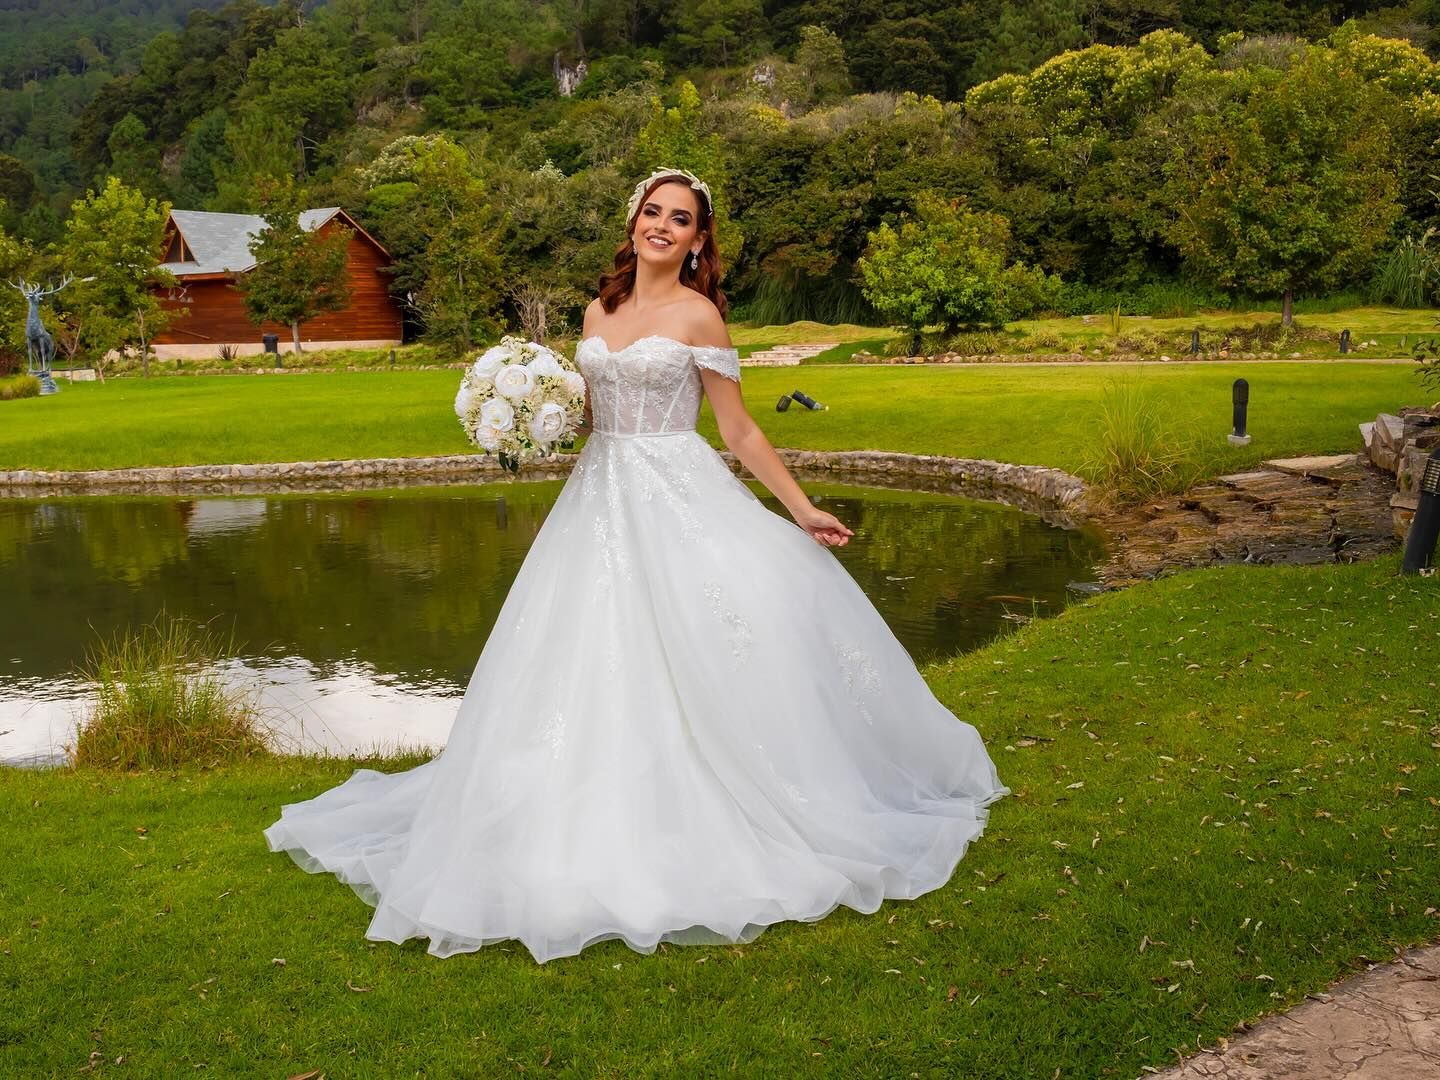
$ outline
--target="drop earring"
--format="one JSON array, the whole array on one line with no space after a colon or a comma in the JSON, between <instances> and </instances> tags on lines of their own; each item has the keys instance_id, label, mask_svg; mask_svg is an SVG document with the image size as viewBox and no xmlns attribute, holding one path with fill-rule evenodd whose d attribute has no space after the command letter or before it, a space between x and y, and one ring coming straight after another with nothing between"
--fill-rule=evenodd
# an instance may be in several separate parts
<instances>
[{"instance_id":1,"label":"drop earring","mask_svg":"<svg viewBox=\"0 0 1440 1080\"><path fill-rule=\"evenodd\" d=\"M635 242L632 239L631 249L632 247L632 254L638 254L638 248Z\"/></svg>"},{"instance_id":2,"label":"drop earring","mask_svg":"<svg viewBox=\"0 0 1440 1080\"><path fill-rule=\"evenodd\" d=\"M692 254L690 262L690 267L692 271L698 269L698 253L692 251Z\"/></svg>"}]
</instances>

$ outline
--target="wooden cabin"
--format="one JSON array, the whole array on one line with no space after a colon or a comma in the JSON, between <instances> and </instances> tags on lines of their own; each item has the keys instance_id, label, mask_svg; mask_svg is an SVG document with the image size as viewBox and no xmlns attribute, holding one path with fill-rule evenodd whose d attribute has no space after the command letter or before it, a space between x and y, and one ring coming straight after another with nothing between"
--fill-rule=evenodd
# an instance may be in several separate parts
<instances>
[{"instance_id":1,"label":"wooden cabin","mask_svg":"<svg viewBox=\"0 0 1440 1080\"><path fill-rule=\"evenodd\" d=\"M189 310L153 339L154 353L161 358L215 356L222 345L232 346L240 355L263 352L262 334L275 333L280 351L291 351L292 335L289 326L267 323L257 326L250 319L234 280L256 264L249 246L265 227L260 215L172 210L166 228L163 268L175 275L177 286L156 288L163 308ZM389 292L389 276L380 269L390 263L389 253L338 206L303 210L299 221L304 230L325 230L339 224L354 230L347 251L347 272L352 298L347 309L322 315L300 325L301 346L307 350L331 347L375 347L399 344L402 339L402 308Z\"/></svg>"}]
</instances>

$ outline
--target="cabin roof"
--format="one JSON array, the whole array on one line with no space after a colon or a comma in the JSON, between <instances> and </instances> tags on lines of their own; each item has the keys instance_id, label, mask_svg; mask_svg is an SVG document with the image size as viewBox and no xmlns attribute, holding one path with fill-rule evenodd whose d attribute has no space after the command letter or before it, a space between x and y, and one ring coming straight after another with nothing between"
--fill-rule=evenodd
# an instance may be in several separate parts
<instances>
[{"instance_id":1,"label":"cabin roof","mask_svg":"<svg viewBox=\"0 0 1440 1080\"><path fill-rule=\"evenodd\" d=\"M161 267L179 277L247 271L255 266L256 261L249 247L265 226L262 215L184 210L171 210L169 219L183 239L185 246L193 256L192 260L162 263ZM307 231L315 231L338 214L349 226L384 253L383 249L339 207L305 209L299 213L300 226Z\"/></svg>"}]
</instances>

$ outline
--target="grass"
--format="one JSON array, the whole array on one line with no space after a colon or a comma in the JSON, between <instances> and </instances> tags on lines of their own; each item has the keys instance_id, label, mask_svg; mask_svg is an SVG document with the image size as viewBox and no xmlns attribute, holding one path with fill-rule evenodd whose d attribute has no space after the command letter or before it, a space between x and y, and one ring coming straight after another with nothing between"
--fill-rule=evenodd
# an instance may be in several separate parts
<instances>
[{"instance_id":1,"label":"grass","mask_svg":"<svg viewBox=\"0 0 1440 1080\"><path fill-rule=\"evenodd\" d=\"M1096 436L1105 385L1119 372L1130 372L1146 387L1165 426L1190 430L1215 450L1214 466L1221 469L1244 468L1266 457L1357 449L1358 424L1405 404L1428 400L1410 368L1396 365L1213 364L1169 367L884 366L746 369L742 385L750 410L776 446L814 449L879 449L983 458L1082 469ZM0 433L0 469L80 469L448 454L470 451L450 410L458 375L450 370L236 378L206 377L77 383L50 397L9 403ZM1249 447L1229 449L1231 382L1242 375L1250 382ZM828 412L773 411L778 396L798 387L830 407ZM719 440L707 407L700 428L713 440Z\"/></svg>"},{"instance_id":2,"label":"grass","mask_svg":"<svg viewBox=\"0 0 1440 1080\"><path fill-rule=\"evenodd\" d=\"M1133 1077L1228 1035L1236 1024L1292 1005L1373 959L1438 936L1440 809L1433 655L1440 642L1440 578L1396 577L1397 558L1365 564L1318 567L1229 567L1189 572L1086 600L978 651L924 669L938 697L981 732L1013 794L994 806L989 826L945 888L865 917L842 908L817 924L781 924L745 948L675 948L642 958L614 941L541 967L515 946L436 961L418 939L400 947L363 940L370 909L333 877L307 875L262 842L281 805L321 793L362 761L279 758L217 768L121 775L82 769L7 773L0 808L12 830L0 883L0 1076L73 1074L96 1054L101 1075L120 1057L132 1074L293 1075L313 1068L350 1077L508 1075L516 1072L615 1077L692 1075L984 1078Z\"/></svg>"},{"instance_id":3,"label":"grass","mask_svg":"<svg viewBox=\"0 0 1440 1080\"><path fill-rule=\"evenodd\" d=\"M241 760L271 752L253 695L230 687L215 666L217 659L234 655L237 649L209 628L162 613L149 624L98 641L90 650L79 677L96 688L93 708L79 727L74 752L79 765L121 769L171 768L194 762L214 763Z\"/></svg>"}]
</instances>

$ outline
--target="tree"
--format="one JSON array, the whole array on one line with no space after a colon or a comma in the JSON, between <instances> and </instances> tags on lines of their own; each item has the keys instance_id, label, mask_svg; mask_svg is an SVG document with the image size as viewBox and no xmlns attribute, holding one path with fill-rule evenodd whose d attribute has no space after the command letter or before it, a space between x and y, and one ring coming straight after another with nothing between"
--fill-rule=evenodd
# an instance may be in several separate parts
<instances>
[{"instance_id":1,"label":"tree","mask_svg":"<svg viewBox=\"0 0 1440 1080\"><path fill-rule=\"evenodd\" d=\"M683 59L725 65L743 59L747 46L753 50L766 34L766 25L760 0L681 0L669 7L668 19L673 31L670 42Z\"/></svg>"},{"instance_id":2,"label":"tree","mask_svg":"<svg viewBox=\"0 0 1440 1080\"><path fill-rule=\"evenodd\" d=\"M130 187L149 192L161 191L159 152L144 123L135 113L129 112L111 130L107 144L111 164L108 174L117 176Z\"/></svg>"},{"instance_id":3,"label":"tree","mask_svg":"<svg viewBox=\"0 0 1440 1080\"><path fill-rule=\"evenodd\" d=\"M808 24L800 29L800 42L795 53L795 63L807 82L811 99L823 103L837 100L850 91L850 76L841 39L828 29Z\"/></svg>"},{"instance_id":4,"label":"tree","mask_svg":"<svg viewBox=\"0 0 1440 1080\"><path fill-rule=\"evenodd\" d=\"M326 231L304 229L287 187L267 196L267 208L262 214L265 226L250 246L257 264L236 281L250 318L257 326L267 321L290 325L294 352L302 352L299 325L325 312L340 311L349 304L351 295L347 277L347 248L354 231L335 223Z\"/></svg>"},{"instance_id":5,"label":"tree","mask_svg":"<svg viewBox=\"0 0 1440 1080\"><path fill-rule=\"evenodd\" d=\"M1216 109L1192 113L1181 149L1168 164L1167 196L1175 214L1167 232L1193 271L1211 282L1257 295L1283 296L1282 325L1292 325L1292 298L1297 290L1328 290L1360 279L1372 264L1401 210L1384 93L1351 70L1335 65L1330 50L1316 48L1288 70L1257 68L1232 73L1232 95Z\"/></svg>"},{"instance_id":6,"label":"tree","mask_svg":"<svg viewBox=\"0 0 1440 1080\"><path fill-rule=\"evenodd\" d=\"M28 166L18 159L8 154L0 153L0 205L0 228L15 232L20 217L40 198L34 175Z\"/></svg>"},{"instance_id":7,"label":"tree","mask_svg":"<svg viewBox=\"0 0 1440 1080\"><path fill-rule=\"evenodd\" d=\"M8 375L18 364L18 358L24 356L26 302L18 291L10 287L8 282L28 271L35 255L23 242L11 236L0 225L0 376ZM4 219L8 203L0 196L0 222Z\"/></svg>"},{"instance_id":8,"label":"tree","mask_svg":"<svg viewBox=\"0 0 1440 1080\"><path fill-rule=\"evenodd\" d=\"M419 137L407 136L392 142L361 175L370 185L367 211L379 222L392 255L395 286L425 321L427 337L468 349L493 326L492 319L503 298L504 275L498 255L500 226L484 183L475 174L468 153L442 134Z\"/></svg>"},{"instance_id":9,"label":"tree","mask_svg":"<svg viewBox=\"0 0 1440 1080\"><path fill-rule=\"evenodd\" d=\"M923 193L916 198L916 215L901 222L898 231L886 222L869 235L869 245L858 263L866 299L879 311L909 329L916 346L923 327L939 323L949 332L965 326L999 326L1005 320L1002 286L1008 225L1000 215L971 211L958 201L947 202Z\"/></svg>"},{"instance_id":10,"label":"tree","mask_svg":"<svg viewBox=\"0 0 1440 1080\"><path fill-rule=\"evenodd\" d=\"M103 372L104 358L113 350L122 351L135 344L139 348L144 374L148 376L148 340L170 324L173 315L162 308L154 286L175 285L175 277L158 266L163 255L164 230L171 206L124 184L118 177L109 176L99 194L92 190L73 204L58 251L61 267L77 279L58 299L75 322L81 342L94 355L97 368Z\"/></svg>"},{"instance_id":11,"label":"tree","mask_svg":"<svg viewBox=\"0 0 1440 1080\"><path fill-rule=\"evenodd\" d=\"M972 71L972 78L979 83L1003 74L1028 72L1046 59L1086 44L1086 34L1081 22L1079 5L1073 0L1031 0L1025 4L1003 3L991 40L978 56Z\"/></svg>"}]
</instances>

